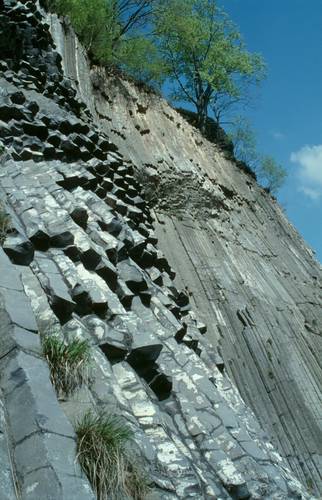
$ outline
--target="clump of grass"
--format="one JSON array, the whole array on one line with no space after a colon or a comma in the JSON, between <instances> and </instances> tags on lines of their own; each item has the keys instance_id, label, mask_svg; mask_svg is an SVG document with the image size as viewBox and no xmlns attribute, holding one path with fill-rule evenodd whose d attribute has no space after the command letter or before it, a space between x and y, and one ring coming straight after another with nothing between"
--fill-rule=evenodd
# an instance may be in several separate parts
<instances>
[{"instance_id":1,"label":"clump of grass","mask_svg":"<svg viewBox=\"0 0 322 500\"><path fill-rule=\"evenodd\" d=\"M144 471L138 466L136 462L127 459L127 473L126 488L129 493L131 498L135 500L140 500L144 499L150 490L148 478Z\"/></svg>"},{"instance_id":2,"label":"clump of grass","mask_svg":"<svg viewBox=\"0 0 322 500\"><path fill-rule=\"evenodd\" d=\"M135 459L131 460L127 454L126 445L133 437L133 433L122 421L119 416L102 414L98 415L89 410L76 424L77 446L77 457L81 466L88 478L99 500L132 498L136 500L142 500L148 492L148 486L146 478L135 464Z\"/></svg>"},{"instance_id":3,"label":"clump of grass","mask_svg":"<svg viewBox=\"0 0 322 500\"><path fill-rule=\"evenodd\" d=\"M67 397L84 384L88 383L90 379L90 347L87 341L83 341L78 339L74 339L67 344L55 335L47 336L42 339L42 345L43 353L49 365L51 380L59 397L63 396Z\"/></svg>"},{"instance_id":4,"label":"clump of grass","mask_svg":"<svg viewBox=\"0 0 322 500\"><path fill-rule=\"evenodd\" d=\"M9 217L4 210L1 204L0 205L0 244L1 246L4 242L9 228Z\"/></svg>"}]
</instances>

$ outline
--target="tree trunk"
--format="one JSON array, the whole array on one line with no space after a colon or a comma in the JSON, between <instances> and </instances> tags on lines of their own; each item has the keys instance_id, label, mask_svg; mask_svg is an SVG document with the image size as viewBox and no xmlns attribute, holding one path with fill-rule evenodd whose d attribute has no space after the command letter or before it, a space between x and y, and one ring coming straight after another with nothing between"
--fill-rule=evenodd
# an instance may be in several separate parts
<instances>
[{"instance_id":1,"label":"tree trunk","mask_svg":"<svg viewBox=\"0 0 322 500\"><path fill-rule=\"evenodd\" d=\"M206 101L202 96L198 103L197 108L197 113L198 127L203 135L206 135L207 129L208 108L208 104L207 99Z\"/></svg>"}]
</instances>

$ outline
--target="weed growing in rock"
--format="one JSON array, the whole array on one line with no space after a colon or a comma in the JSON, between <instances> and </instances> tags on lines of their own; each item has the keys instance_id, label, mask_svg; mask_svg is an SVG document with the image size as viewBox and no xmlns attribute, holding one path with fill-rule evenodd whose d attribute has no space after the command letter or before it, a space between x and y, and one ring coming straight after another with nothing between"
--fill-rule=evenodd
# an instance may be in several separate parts
<instances>
[{"instance_id":1,"label":"weed growing in rock","mask_svg":"<svg viewBox=\"0 0 322 500\"><path fill-rule=\"evenodd\" d=\"M135 500L143 500L146 496L150 490L148 483L148 478L136 464L133 460L131 463L128 459L127 462L127 477L126 486L130 496L132 498Z\"/></svg>"},{"instance_id":2,"label":"weed growing in rock","mask_svg":"<svg viewBox=\"0 0 322 500\"><path fill-rule=\"evenodd\" d=\"M90 378L90 347L87 341L83 341L76 339L67 344L56 336L52 335L43 338L42 343L43 353L49 365L51 380L58 396L65 396L67 397L84 384L88 383Z\"/></svg>"},{"instance_id":3,"label":"weed growing in rock","mask_svg":"<svg viewBox=\"0 0 322 500\"><path fill-rule=\"evenodd\" d=\"M119 416L102 414L97 415L89 410L76 424L77 446L77 457L93 488L96 493L99 500L132 498L135 500L140 500L144 498L148 491L147 480L135 463L134 459L131 460L127 454L126 445L132 437L132 432L122 421Z\"/></svg>"},{"instance_id":4,"label":"weed growing in rock","mask_svg":"<svg viewBox=\"0 0 322 500\"><path fill-rule=\"evenodd\" d=\"M7 234L9 227L9 218L7 214L5 212L3 208L0 203L0 246L3 244Z\"/></svg>"}]
</instances>

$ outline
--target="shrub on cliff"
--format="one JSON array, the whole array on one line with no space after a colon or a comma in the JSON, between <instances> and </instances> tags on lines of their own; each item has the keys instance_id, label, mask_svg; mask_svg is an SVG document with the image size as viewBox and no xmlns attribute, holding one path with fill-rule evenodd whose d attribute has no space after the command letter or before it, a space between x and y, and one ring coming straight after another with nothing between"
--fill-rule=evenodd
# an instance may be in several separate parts
<instances>
[{"instance_id":1,"label":"shrub on cliff","mask_svg":"<svg viewBox=\"0 0 322 500\"><path fill-rule=\"evenodd\" d=\"M49 9L69 17L74 28L93 61L109 66L115 66L124 70L135 78L150 83L160 85L166 80L173 87L172 99L187 103L195 107L198 120L197 125L204 134L207 128L207 121L210 116L219 125L231 109L248 99L251 86L258 83L264 76L264 63L260 55L248 52L238 30L223 11L219 9L216 0L45 0Z\"/></svg>"},{"instance_id":2,"label":"shrub on cliff","mask_svg":"<svg viewBox=\"0 0 322 500\"><path fill-rule=\"evenodd\" d=\"M108 59L111 55L114 32L112 24L112 14L107 1L103 0L49 0L48 7L60 15L69 16L72 24L82 43L86 50L99 61Z\"/></svg>"},{"instance_id":3,"label":"shrub on cliff","mask_svg":"<svg viewBox=\"0 0 322 500\"><path fill-rule=\"evenodd\" d=\"M2 245L3 244L7 234L9 226L9 218L1 204L0 205L0 245Z\"/></svg>"},{"instance_id":4,"label":"shrub on cliff","mask_svg":"<svg viewBox=\"0 0 322 500\"><path fill-rule=\"evenodd\" d=\"M42 345L43 353L49 365L51 380L58 396L69 396L78 388L89 381L90 348L87 342L76 339L67 344L55 335L49 335L42 338Z\"/></svg>"},{"instance_id":5,"label":"shrub on cliff","mask_svg":"<svg viewBox=\"0 0 322 500\"><path fill-rule=\"evenodd\" d=\"M255 134L251 126L250 122L246 119L242 117L238 117L232 122L228 136L233 144L233 151L234 155L237 160L246 164L253 170L257 169L260 158L257 150L257 142Z\"/></svg>"},{"instance_id":6,"label":"shrub on cliff","mask_svg":"<svg viewBox=\"0 0 322 500\"><path fill-rule=\"evenodd\" d=\"M99 500L122 498L132 498L136 500L142 500L149 490L146 479L136 464L134 457L130 460L126 446L128 442L132 439L133 433L118 416L103 414L97 415L89 410L76 424L77 446L77 456L80 464L87 476Z\"/></svg>"},{"instance_id":7,"label":"shrub on cliff","mask_svg":"<svg viewBox=\"0 0 322 500\"><path fill-rule=\"evenodd\" d=\"M277 163L275 159L270 156L264 156L258 169L258 176L264 187L269 193L275 194L282 186L287 176L287 173L283 166Z\"/></svg>"},{"instance_id":8,"label":"shrub on cliff","mask_svg":"<svg viewBox=\"0 0 322 500\"><path fill-rule=\"evenodd\" d=\"M152 6L155 0L47 0L47 7L60 15L69 17L72 25L88 53L93 61L106 66L115 66L124 70L130 75L137 79L156 84L161 84L163 77L163 64L153 39L150 35L150 24L152 17Z\"/></svg>"},{"instance_id":9,"label":"shrub on cliff","mask_svg":"<svg viewBox=\"0 0 322 500\"><path fill-rule=\"evenodd\" d=\"M233 152L238 164L246 165L252 171L253 171L261 185L265 188L266 191L274 195L282 187L287 175L285 168L277 163L273 157L262 155L257 152L257 140L249 122L240 116L234 123L230 131L229 136L233 144L234 148Z\"/></svg>"}]
</instances>

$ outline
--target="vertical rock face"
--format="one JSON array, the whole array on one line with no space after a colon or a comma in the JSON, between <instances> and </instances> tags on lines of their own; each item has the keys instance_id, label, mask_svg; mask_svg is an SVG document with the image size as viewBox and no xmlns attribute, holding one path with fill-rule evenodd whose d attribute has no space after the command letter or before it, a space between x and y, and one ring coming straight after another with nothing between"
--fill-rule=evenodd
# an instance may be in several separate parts
<instances>
[{"instance_id":1,"label":"vertical rock face","mask_svg":"<svg viewBox=\"0 0 322 500\"><path fill-rule=\"evenodd\" d=\"M6 150L1 158L0 195L10 216L11 228L0 252L0 304L1 326L0 359L0 449L1 453L0 498L47 499L93 499L92 490L75 463L75 436L71 423L88 407L121 414L134 431L137 454L151 481L151 499L193 498L216 499L308 498L322 486L318 470L321 453L320 368L319 269L307 249L276 207L255 184L203 139L157 96L141 94L130 83L106 81L101 70L90 71L76 38L55 16L47 16L38 2L5 0L0 3L0 47L0 140ZM93 354L93 382L71 400L59 404L50 383L48 369L42 357L38 333L56 331L67 340L76 337L90 340ZM244 397L262 421L262 428L227 375L232 375ZM137 177L145 183L146 196L155 201L155 217L151 212ZM272 436L287 459L281 457L269 441ZM209 324L209 330L194 313L192 305ZM177 285L175 274L165 255L178 269ZM158 249L154 225L164 252ZM224 360L217 351L219 343Z\"/></svg>"},{"instance_id":2,"label":"vertical rock face","mask_svg":"<svg viewBox=\"0 0 322 500\"><path fill-rule=\"evenodd\" d=\"M233 378L243 398L254 411L277 448L303 483L315 486L321 493L322 421L322 318L321 267L275 201L257 185L254 179L243 172L213 145L209 143L161 98L145 91L126 81L114 78L106 79L101 69L88 69L71 30L64 33L54 16L50 21L56 42L62 55L65 72L71 76L82 75L78 88L97 121L118 145L121 151L136 164L146 192L155 209L155 226L160 246L177 272L176 284L187 291L193 306L208 327L206 338L220 348L227 372Z\"/></svg>"}]
</instances>

